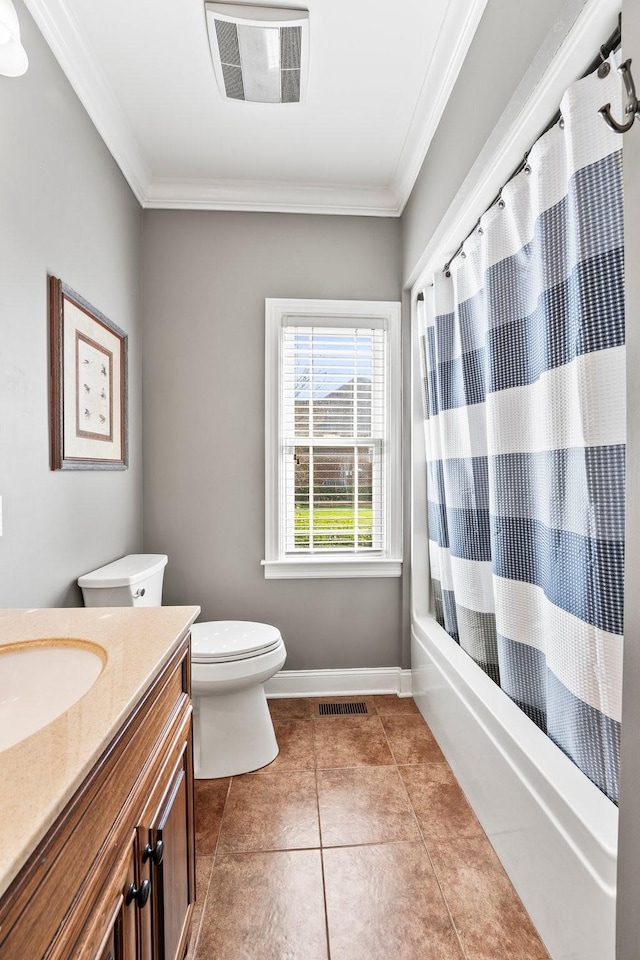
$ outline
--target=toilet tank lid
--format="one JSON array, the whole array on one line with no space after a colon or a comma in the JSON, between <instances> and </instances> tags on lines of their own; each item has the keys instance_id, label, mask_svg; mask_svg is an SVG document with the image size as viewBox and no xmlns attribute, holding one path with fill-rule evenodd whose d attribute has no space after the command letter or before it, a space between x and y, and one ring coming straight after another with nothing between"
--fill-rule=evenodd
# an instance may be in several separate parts
<instances>
[{"instance_id":1,"label":"toilet tank lid","mask_svg":"<svg viewBox=\"0 0 640 960\"><path fill-rule=\"evenodd\" d=\"M80 577L77 582L81 588L108 588L132 585L161 571L167 563L168 557L163 555L137 554L126 556L105 565Z\"/></svg>"}]
</instances>

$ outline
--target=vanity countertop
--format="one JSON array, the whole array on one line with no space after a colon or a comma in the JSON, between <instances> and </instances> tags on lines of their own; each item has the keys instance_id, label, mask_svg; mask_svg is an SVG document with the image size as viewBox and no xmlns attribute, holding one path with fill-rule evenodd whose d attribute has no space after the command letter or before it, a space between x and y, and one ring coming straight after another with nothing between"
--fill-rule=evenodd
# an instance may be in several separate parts
<instances>
[{"instance_id":1,"label":"vanity countertop","mask_svg":"<svg viewBox=\"0 0 640 960\"><path fill-rule=\"evenodd\" d=\"M0 647L37 640L82 640L96 644L106 652L106 662L96 681L83 697L43 728L0 753L0 896L4 892L85 778L145 691L171 657L201 610L196 606L179 607L35 609L31 610L0 610Z\"/></svg>"}]
</instances>

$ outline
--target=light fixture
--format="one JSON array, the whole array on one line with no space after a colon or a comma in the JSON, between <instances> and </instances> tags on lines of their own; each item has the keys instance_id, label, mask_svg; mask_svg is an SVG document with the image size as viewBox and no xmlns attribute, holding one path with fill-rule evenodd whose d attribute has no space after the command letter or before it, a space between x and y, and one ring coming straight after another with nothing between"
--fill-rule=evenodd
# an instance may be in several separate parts
<instances>
[{"instance_id":1,"label":"light fixture","mask_svg":"<svg viewBox=\"0 0 640 960\"><path fill-rule=\"evenodd\" d=\"M216 76L221 93L227 99L269 103L295 103L303 99L306 86L308 59L308 10L253 6L241 4L205 2L210 47Z\"/></svg>"},{"instance_id":2,"label":"light fixture","mask_svg":"<svg viewBox=\"0 0 640 960\"><path fill-rule=\"evenodd\" d=\"M16 11L11 0L0 0L0 75L11 77L21 76L26 72L28 65L28 57L20 41L20 29Z\"/></svg>"}]
</instances>

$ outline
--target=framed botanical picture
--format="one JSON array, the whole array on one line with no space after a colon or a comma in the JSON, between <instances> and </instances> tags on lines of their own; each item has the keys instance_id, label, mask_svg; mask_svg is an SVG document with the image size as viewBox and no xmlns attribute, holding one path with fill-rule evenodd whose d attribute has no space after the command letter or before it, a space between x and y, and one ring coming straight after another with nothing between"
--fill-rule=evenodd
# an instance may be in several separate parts
<instances>
[{"instance_id":1,"label":"framed botanical picture","mask_svg":"<svg viewBox=\"0 0 640 960\"><path fill-rule=\"evenodd\" d=\"M58 278L50 277L50 388L51 410L51 469L71 470L124 470L128 464L127 359L127 335L117 326Z\"/></svg>"}]
</instances>

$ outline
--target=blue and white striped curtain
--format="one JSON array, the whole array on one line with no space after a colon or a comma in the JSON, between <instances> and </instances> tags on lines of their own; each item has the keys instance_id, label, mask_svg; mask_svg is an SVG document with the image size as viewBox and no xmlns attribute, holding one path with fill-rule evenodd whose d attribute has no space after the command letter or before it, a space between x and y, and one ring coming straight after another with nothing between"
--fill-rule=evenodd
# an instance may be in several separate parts
<instances>
[{"instance_id":1,"label":"blue and white striped curtain","mask_svg":"<svg viewBox=\"0 0 640 960\"><path fill-rule=\"evenodd\" d=\"M592 75L570 86L561 103L562 119L531 149L527 169L510 181L446 273L438 273L424 293L423 335L430 563L436 617L452 637L610 798L617 802L621 705L623 609L625 426L624 281L621 138L609 130L597 112L604 102L620 103L620 78L613 67L605 80Z\"/></svg>"}]
</instances>

